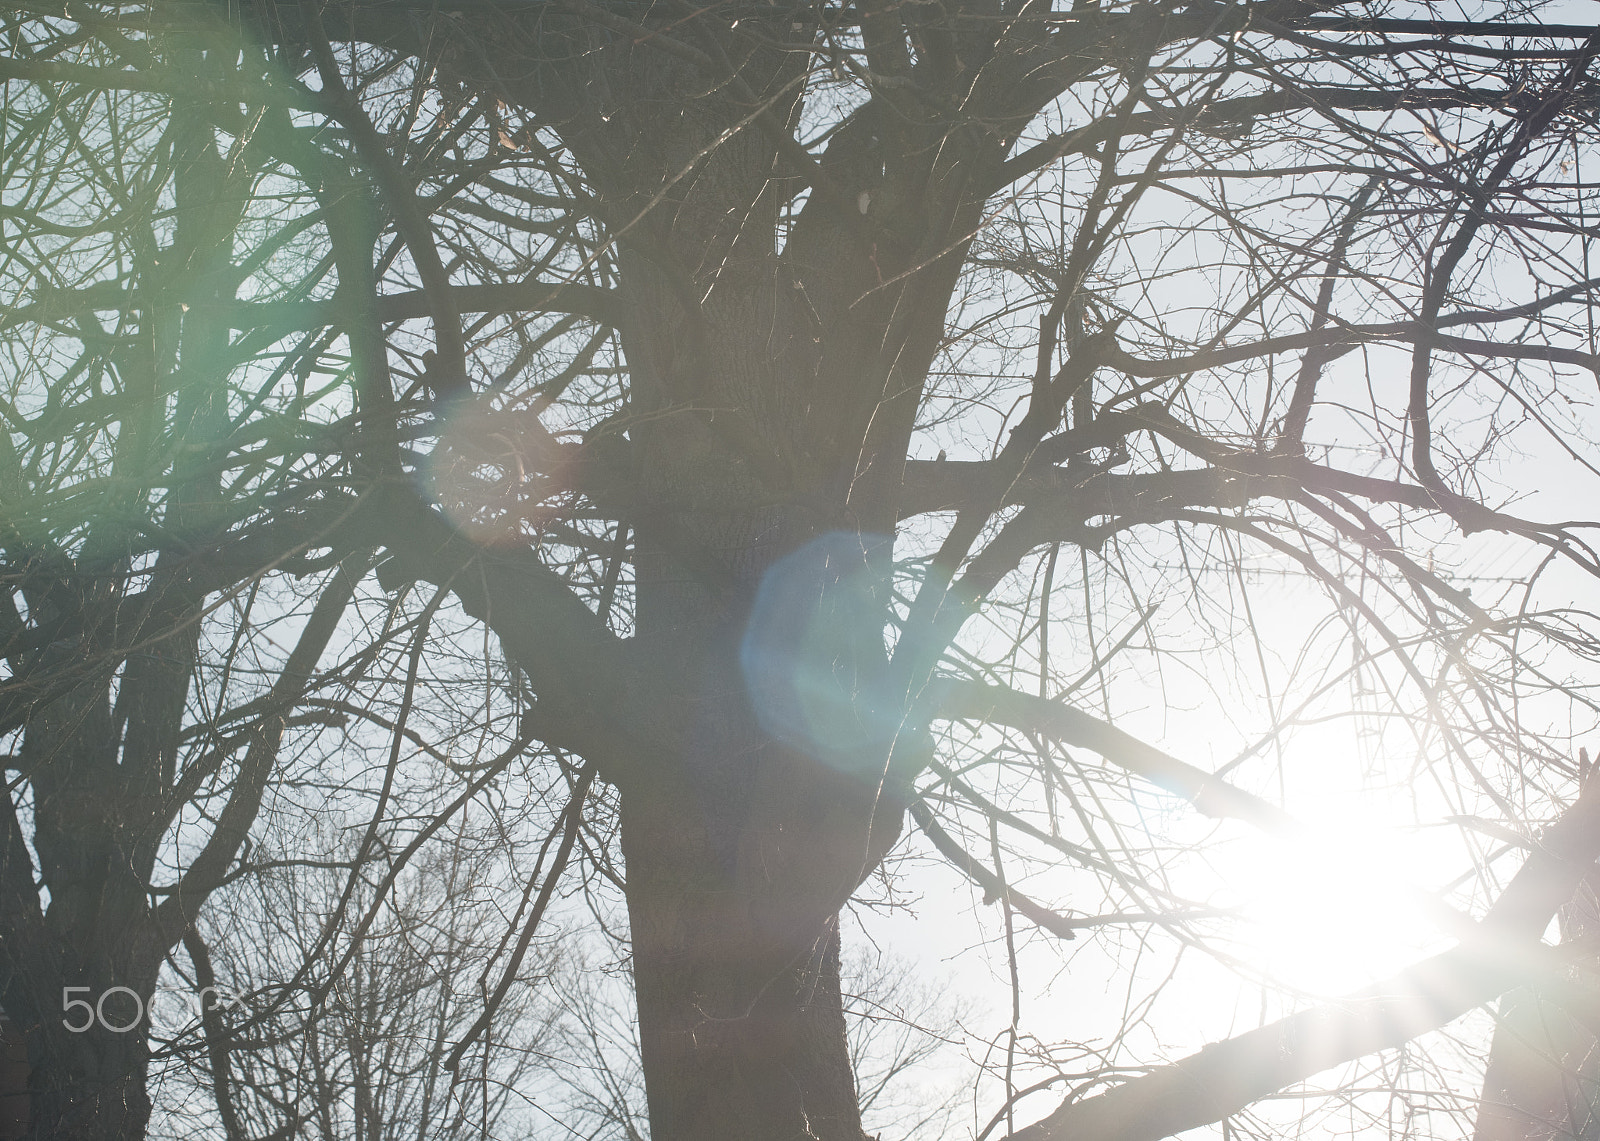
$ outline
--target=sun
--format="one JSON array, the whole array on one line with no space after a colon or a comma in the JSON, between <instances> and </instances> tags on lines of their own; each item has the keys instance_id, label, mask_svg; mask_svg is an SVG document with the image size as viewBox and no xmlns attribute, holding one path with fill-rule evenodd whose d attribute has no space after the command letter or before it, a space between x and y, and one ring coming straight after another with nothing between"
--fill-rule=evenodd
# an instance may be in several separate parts
<instances>
[{"instance_id":1,"label":"sun","mask_svg":"<svg viewBox=\"0 0 1600 1141\"><path fill-rule=\"evenodd\" d=\"M1277 986L1311 997L1335 997L1387 977L1453 942L1442 902L1428 889L1449 879L1460 853L1448 845L1448 830L1417 827L1418 807L1408 785L1384 789L1359 780L1342 781L1342 765L1327 763L1300 772L1301 782L1286 803L1297 825L1289 835L1228 828L1228 839L1208 849L1206 863L1215 878L1210 896L1233 914L1231 954L1252 973Z\"/></svg>"},{"instance_id":2,"label":"sun","mask_svg":"<svg viewBox=\"0 0 1600 1141\"><path fill-rule=\"evenodd\" d=\"M1242 937L1249 948L1249 957L1269 978L1291 989L1322 997L1344 993L1388 975L1417 960L1438 944L1441 936L1430 915L1425 893L1410 881L1417 865L1406 837L1388 828L1346 826L1337 829L1309 824L1302 834L1288 839L1260 837L1246 845L1251 850L1236 870L1232 893L1241 898Z\"/></svg>"}]
</instances>

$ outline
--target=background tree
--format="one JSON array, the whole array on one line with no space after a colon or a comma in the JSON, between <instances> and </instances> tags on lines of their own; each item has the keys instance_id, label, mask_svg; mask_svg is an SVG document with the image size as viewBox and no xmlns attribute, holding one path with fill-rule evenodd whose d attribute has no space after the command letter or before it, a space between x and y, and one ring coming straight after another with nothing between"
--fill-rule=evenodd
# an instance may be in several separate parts
<instances>
[{"instance_id":1,"label":"background tree","mask_svg":"<svg viewBox=\"0 0 1600 1141\"><path fill-rule=\"evenodd\" d=\"M366 892L345 898L346 860L319 867L263 866L213 901L207 939L189 938L185 950L195 970L192 989L213 985L225 996L197 1029L189 1005L176 1004L171 1049L187 1071L165 1082L161 1133L178 1138L220 1124L229 1140L260 1137L369 1139L402 1136L445 1138L526 1133L540 1122L534 1099L551 1040L552 1005L542 992L557 960L552 946L524 965L517 990L500 1008L494 1039L452 1075L443 1064L453 1045L479 1016L503 928L493 884L505 856L457 825L451 843L430 848L398 876L379 909ZM382 884L386 876L374 869L363 880Z\"/></svg>"},{"instance_id":2,"label":"background tree","mask_svg":"<svg viewBox=\"0 0 1600 1141\"><path fill-rule=\"evenodd\" d=\"M237 435L227 375L239 358L222 325L188 317L189 309L233 294L244 264L273 250L251 245L251 202L262 168L241 146L222 146L193 99L158 108L83 89L60 101L44 89L25 84L7 88L5 166L7 288L26 282L38 305L7 312L4 488L6 655L5 728L15 742L8 763L17 776L0 818L5 907L0 908L3 1005L28 1033L35 1136L141 1137L149 1111L144 1033L123 1033L152 999L162 964L241 851L294 713L367 565L365 554L303 557L318 528L302 502L282 502L268 456ZM202 77L228 75L203 34L146 45L146 58ZM308 597L278 591L264 615L251 584L274 562L327 589ZM63 1022L63 1003L71 993L105 1012L79 1033ZM58 301L53 288L98 290L113 312ZM225 629L218 652L202 654L202 645ZM7 17L12 43L29 26Z\"/></svg>"},{"instance_id":3,"label":"background tree","mask_svg":"<svg viewBox=\"0 0 1600 1141\"><path fill-rule=\"evenodd\" d=\"M1020 1137L1157 1137L1223 1119L1326 1067L1409 1040L1490 1000L1537 970L1539 935L1600 850L1594 793L1547 831L1509 883L1484 834L1530 836L1576 793L1570 735L1593 724L1589 615L1546 606L1532 579L1598 569L1581 524L1541 524L1514 512L1503 456L1528 448L1591 476L1584 373L1596 374L1583 167L1594 129L1594 33L1521 11L1307 3L714 5L467 1L447 11L407 3L17 7L7 21L6 284L12 450L6 555L18 598L7 690L18 747L6 859L6 1005L30 1033L44 1136L129 1136L143 1129L143 1041L55 1030L60 985L149 989L208 895L251 865L242 848L323 651L337 644L341 713L387 735L375 807L351 862L359 869L402 822L389 790L427 740L411 719L433 717L474 758L577 757L501 981L445 1060L454 1069L491 1025L566 869L589 868L623 892L652 1137L863 1137L841 994L839 913L902 844L902 820L997 903L1014 981L1027 929L1113 942L1125 928L1212 948L1227 917L1183 885L1197 842L1173 846L1151 831L1147 782L1213 816L1292 835L1282 796L1303 777L1295 730L1327 720L1384 730L1361 748L1414 756L1420 817L1454 819L1468 876L1430 903L1462 945L1340 1005L1313 1007L1115 1085L1137 1044L1123 1035L1085 1071L1025 1035L1016 980L995 1128ZM1131 733L1150 669L1171 673L1169 711L1208 687L1238 723L1202 769ZM328 574L293 652L275 657L252 620L214 646L203 637L218 598L289 592L268 570ZM1477 598L1450 580L1486 535L1546 558L1518 595ZM274 680L245 716L204 697L241 654L264 656ZM446 691L465 621L495 637L476 685ZM1267 615L1245 572L1257 558L1313 587ZM1081 867L1069 906L1028 872L1065 859ZM235 723L243 755L172 751ZM1043 1120L1023 1095L1064 1082L1069 1096ZM477 771L437 807L486 793ZM154 795L168 812L109 820Z\"/></svg>"}]
</instances>

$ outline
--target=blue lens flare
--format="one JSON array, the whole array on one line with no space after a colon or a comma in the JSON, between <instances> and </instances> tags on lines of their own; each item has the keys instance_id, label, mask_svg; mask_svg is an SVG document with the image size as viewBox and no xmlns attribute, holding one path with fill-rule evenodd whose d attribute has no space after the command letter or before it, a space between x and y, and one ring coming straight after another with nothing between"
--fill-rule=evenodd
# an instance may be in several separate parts
<instances>
[{"instance_id":1,"label":"blue lens flare","mask_svg":"<svg viewBox=\"0 0 1600 1141\"><path fill-rule=\"evenodd\" d=\"M766 573L758 591L740 647L740 663L750 702L764 730L785 744L842 771L870 779L881 773L901 718L900 704L890 683L885 640L892 577L891 536L838 531L826 533L775 563Z\"/></svg>"}]
</instances>

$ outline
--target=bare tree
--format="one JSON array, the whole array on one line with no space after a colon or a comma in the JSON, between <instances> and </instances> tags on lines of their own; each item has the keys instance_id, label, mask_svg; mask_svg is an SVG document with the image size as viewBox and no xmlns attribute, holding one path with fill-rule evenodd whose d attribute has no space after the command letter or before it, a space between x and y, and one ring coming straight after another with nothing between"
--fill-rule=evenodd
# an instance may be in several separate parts
<instances>
[{"instance_id":1,"label":"bare tree","mask_svg":"<svg viewBox=\"0 0 1600 1141\"><path fill-rule=\"evenodd\" d=\"M49 309L53 288L97 287L128 302L106 321L76 306L41 321L13 306L7 313L5 417L5 730L15 742L7 764L17 775L0 816L5 906L0 911L3 1005L28 1036L34 1136L142 1137L149 1110L143 1018L166 954L184 935L244 844L280 746L368 561L365 552L307 558L307 548L334 517L315 522L303 488L289 491L255 460L239 470L223 458L253 448L237 436L228 374L238 358L223 326L189 318L178 293L200 304L233 293L238 259L267 252L251 245L251 203L262 168L239 148L220 147L192 99L170 110L111 103L89 91L65 105L31 84L7 89L5 164L7 290L26 286ZM217 57L201 36L173 38L156 54L197 77L217 73ZM318 583L319 594L276 589L273 604L255 612L261 572L275 564ZM208 634L232 628L218 654L201 657ZM10 15L6 35L19 48L24 26ZM171 844L178 825L186 825L180 854Z\"/></svg>"},{"instance_id":2,"label":"bare tree","mask_svg":"<svg viewBox=\"0 0 1600 1141\"><path fill-rule=\"evenodd\" d=\"M279 861L279 868L258 868L234 890L214 898L205 938L196 932L186 942L193 991L211 987L219 1000L208 1004L198 1025L187 1019L166 1048L184 1067L194 1093L182 1098L173 1091L157 1135L181 1136L220 1123L229 1140L258 1137L343 1139L479 1137L504 1134L535 1119L530 1073L545 1066L551 1017L532 1008L554 959L548 951L522 967L519 990L500 1006L492 1039L454 1074L443 1067L451 1048L480 1013L501 929L493 880L505 860L479 839L457 833L452 843L428 848L397 877L372 923L361 923L374 901L361 893L344 900L344 868Z\"/></svg>"},{"instance_id":3,"label":"bare tree","mask_svg":"<svg viewBox=\"0 0 1600 1141\"><path fill-rule=\"evenodd\" d=\"M513 738L579 759L498 981L443 1062L456 1069L489 1029L567 872L604 878L622 892L652 1138L864 1138L841 987L840 910L908 844L939 853L998 907L1013 998L992 1135L1149 1139L1217 1122L1329 1067L1412 1041L1548 970L1539 937L1600 853L1600 791L1577 796L1572 736L1594 724L1592 615L1549 603L1538 578L1600 574L1584 522L1542 522L1518 449L1593 478L1592 156L1599 36L1518 5L1443 17L1427 6L1256 0L1250 3L646 4L620 0L465 0L449 8L406 2L14 6L7 19L6 368L12 447L6 552L16 597L7 725L20 737L5 858L5 1003L31 1036L42 1136L136 1136L144 1122L142 1041L106 1068L54 1028L51 998L69 978L148 995L158 965L239 860L286 723L369 566L392 607L369 595L336 677L348 715L387 728L383 782L403 778L414 716L493 753ZM1301 729L1328 720L1368 726L1428 784L1419 812L1457 827L1468 878L1431 900L1460 944L1338 1003L1299 1010L1177 1061L1118 1037L1081 1070L1023 1028L1023 942L1137 938L1215 951L1225 915L1180 882L1202 844L1169 845L1144 824L1158 790L1209 816L1291 836L1298 826L1273 792L1306 773ZM270 568L329 574L294 652L273 657L252 622L214 659L195 639L204 617ZM263 654L274 675L234 775L157 742L231 723L189 702L201 666L231 672L229 653ZM1173 696L1217 700L1233 723L1223 768L1134 714L1159 670ZM127 829L88 794L114 773L117 804L226 802L200 855L171 811ZM1518 593L1473 594L1452 577L1488 536L1513 553ZM495 639L481 686L417 697L463 660L459 622ZM1280 617L1264 614L1247 572L1263 567L1302 584ZM1031 873L1066 860L1081 869L1071 903ZM1531 845L1510 878L1484 828ZM93 852L93 920L66 920ZM144 932L132 960L104 935L109 921ZM164 844L186 868L175 885L153 877ZM170 648L164 668L130 667L152 644ZM354 861L384 830L386 792Z\"/></svg>"}]
</instances>

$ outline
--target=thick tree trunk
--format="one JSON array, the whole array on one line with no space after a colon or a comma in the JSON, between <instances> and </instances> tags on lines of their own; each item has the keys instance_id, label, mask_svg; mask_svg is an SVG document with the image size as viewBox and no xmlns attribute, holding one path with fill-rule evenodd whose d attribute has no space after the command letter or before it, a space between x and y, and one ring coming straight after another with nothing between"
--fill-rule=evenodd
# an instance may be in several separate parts
<instances>
[{"instance_id":1,"label":"thick tree trunk","mask_svg":"<svg viewBox=\"0 0 1600 1141\"><path fill-rule=\"evenodd\" d=\"M773 737L741 671L740 633L764 621L760 605L718 615L711 596L676 586L654 591L641 586L640 633L680 663L682 724L656 763L622 788L621 821L642 1052L653 1141L863 1141L840 994L838 909L892 841L901 809L882 800L879 788L887 744L857 738L858 752L822 756ZM814 660L800 647L787 664L800 671L849 663ZM745 554L744 571L761 583L763 560ZM735 599L761 593L748 587L731 593ZM666 574L658 584L686 581Z\"/></svg>"},{"instance_id":2,"label":"thick tree trunk","mask_svg":"<svg viewBox=\"0 0 1600 1141\"><path fill-rule=\"evenodd\" d=\"M758 322L761 295L777 293L770 281L748 291L744 319L733 304L708 344L667 347L676 303L655 298L662 323L630 347L641 411L651 412L651 381L660 378L660 420L634 429L645 484L660 501L638 520L636 644L675 678L677 719L656 757L622 785L622 830L643 1060L654 1141L860 1141L863 1137L840 997L838 910L892 842L904 808L883 795L894 725L875 725L863 696L886 667L887 602L874 568L887 563L887 544L831 522L824 504L794 505L782 474L762 467L829 461L802 444L803 408L788 421L783 406L804 383L771 361L772 325ZM706 407L735 410L711 416L665 396L687 383L692 369ZM794 708L796 693L818 704Z\"/></svg>"},{"instance_id":3,"label":"thick tree trunk","mask_svg":"<svg viewBox=\"0 0 1600 1141\"><path fill-rule=\"evenodd\" d=\"M624 800L623 833L642 1056L647 1082L652 1137L657 1141L802 1141L860 1141L863 1137L841 1006L837 917L778 924L743 870L728 862L715 839L719 824L696 806L658 795Z\"/></svg>"},{"instance_id":4,"label":"thick tree trunk","mask_svg":"<svg viewBox=\"0 0 1600 1141\"><path fill-rule=\"evenodd\" d=\"M1510 992L1501 1001L1485 1075L1474 1141L1587 1141L1600 1136L1600 1006L1592 988L1581 983L1582 975L1574 972L1577 985L1568 993L1547 993L1533 986ZM1589 872L1559 916L1563 944L1589 941L1600 931L1600 868Z\"/></svg>"},{"instance_id":5,"label":"thick tree trunk","mask_svg":"<svg viewBox=\"0 0 1600 1141\"><path fill-rule=\"evenodd\" d=\"M908 417L877 401L847 408L839 392L883 394L891 368L878 357L924 359L931 347L883 351L884 322L849 309L871 287L861 265L834 264L804 291L771 255L741 257L720 261L713 288L693 310L653 266L625 258L631 317L623 335L633 379L630 431L646 501L635 521L637 584L634 644L677 688L676 721L663 736L661 756L636 767L622 789L622 826L643 1061L654 1141L861 1141L863 1136L839 990L838 911L897 836L904 807L887 772L904 711L887 686L888 578L901 443L879 455L868 436ZM836 309L840 314L831 338L818 336L806 322Z\"/></svg>"},{"instance_id":6,"label":"thick tree trunk","mask_svg":"<svg viewBox=\"0 0 1600 1141\"><path fill-rule=\"evenodd\" d=\"M34 710L25 727L17 767L30 778L35 866L23 843L17 809L6 804L0 822L0 998L27 1044L32 1137L54 1141L129 1141L143 1137L152 1109L146 1089L148 1008L165 950L152 925L147 891L163 820L151 772L170 771L194 657L194 634L162 640L121 678L114 707L110 681L100 671L84 677L65 695ZM70 657L53 648L44 663L67 672L74 666ZM179 619L191 612L187 599L175 597L172 606Z\"/></svg>"},{"instance_id":7,"label":"thick tree trunk","mask_svg":"<svg viewBox=\"0 0 1600 1141\"><path fill-rule=\"evenodd\" d=\"M12 975L4 997L26 1064L26 1101L8 1103L8 1116L28 1120L23 1136L41 1141L143 1141L153 1105L147 1092L149 1007L157 971L134 946L150 942L138 930L107 928L104 940L87 958L75 950L52 954L37 947L10 960ZM145 966L132 967L131 959L139 959Z\"/></svg>"},{"instance_id":8,"label":"thick tree trunk","mask_svg":"<svg viewBox=\"0 0 1600 1141\"><path fill-rule=\"evenodd\" d=\"M1493 1038L1474 1141L1574 1141L1600 1136L1600 1046L1593 1032L1562 1007L1529 987L1511 993L1502 1001Z\"/></svg>"},{"instance_id":9,"label":"thick tree trunk","mask_svg":"<svg viewBox=\"0 0 1600 1141\"><path fill-rule=\"evenodd\" d=\"M143 1025L123 1034L107 1033L97 1026L36 1060L31 1079L32 1138L47 1141L143 1141L153 1106L146 1090L147 1050Z\"/></svg>"},{"instance_id":10,"label":"thick tree trunk","mask_svg":"<svg viewBox=\"0 0 1600 1141\"><path fill-rule=\"evenodd\" d=\"M26 1037L4 1011L0 1009L0 1039L4 1048L3 1058L0 1062L0 1141L18 1141L28 1135L32 1119L30 1086L31 1066L28 1060Z\"/></svg>"}]
</instances>

